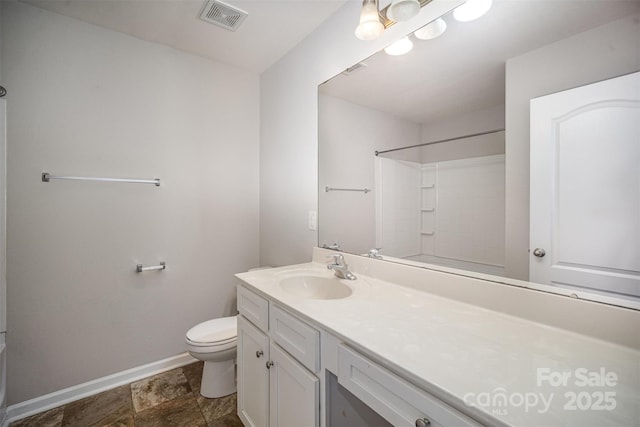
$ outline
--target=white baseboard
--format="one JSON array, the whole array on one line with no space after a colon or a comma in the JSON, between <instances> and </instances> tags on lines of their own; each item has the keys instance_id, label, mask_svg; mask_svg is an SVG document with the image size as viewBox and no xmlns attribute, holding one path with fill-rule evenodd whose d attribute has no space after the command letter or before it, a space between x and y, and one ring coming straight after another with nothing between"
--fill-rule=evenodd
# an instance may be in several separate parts
<instances>
[{"instance_id":1,"label":"white baseboard","mask_svg":"<svg viewBox=\"0 0 640 427\"><path fill-rule=\"evenodd\" d=\"M198 361L186 352L175 356L123 371L51 393L9 406L7 410L6 418L1 427L7 427L9 423L86 397L160 373Z\"/></svg>"}]
</instances>

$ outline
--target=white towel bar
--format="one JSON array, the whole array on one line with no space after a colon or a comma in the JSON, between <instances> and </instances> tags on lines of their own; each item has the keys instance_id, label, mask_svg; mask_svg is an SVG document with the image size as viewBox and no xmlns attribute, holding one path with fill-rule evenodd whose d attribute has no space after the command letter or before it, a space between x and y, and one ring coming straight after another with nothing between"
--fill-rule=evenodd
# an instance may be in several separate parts
<instances>
[{"instance_id":1,"label":"white towel bar","mask_svg":"<svg viewBox=\"0 0 640 427\"><path fill-rule=\"evenodd\" d=\"M146 271L161 270L165 270L166 268L166 263L164 262L160 262L160 264L156 266L143 267L143 265L141 264L137 264L136 267L136 272L139 273Z\"/></svg>"},{"instance_id":2,"label":"white towel bar","mask_svg":"<svg viewBox=\"0 0 640 427\"><path fill-rule=\"evenodd\" d=\"M117 178L90 177L68 176L54 176L47 172L42 172L42 182L49 182L53 179L68 180L98 181L107 182L123 182L130 183L153 184L156 186L160 186L160 178L148 179L139 179Z\"/></svg>"}]
</instances>

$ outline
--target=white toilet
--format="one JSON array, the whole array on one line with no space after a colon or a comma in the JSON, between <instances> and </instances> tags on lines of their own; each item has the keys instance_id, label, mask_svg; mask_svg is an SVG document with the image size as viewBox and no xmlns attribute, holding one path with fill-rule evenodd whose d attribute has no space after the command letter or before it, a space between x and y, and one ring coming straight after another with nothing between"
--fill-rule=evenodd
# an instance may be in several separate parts
<instances>
[{"instance_id":1,"label":"white toilet","mask_svg":"<svg viewBox=\"0 0 640 427\"><path fill-rule=\"evenodd\" d=\"M236 392L235 364L237 341L237 316L232 316L206 321L195 326L188 331L185 338L187 350L192 357L204 361L204 366L201 384L201 395L208 398L215 398L225 396Z\"/></svg>"}]
</instances>

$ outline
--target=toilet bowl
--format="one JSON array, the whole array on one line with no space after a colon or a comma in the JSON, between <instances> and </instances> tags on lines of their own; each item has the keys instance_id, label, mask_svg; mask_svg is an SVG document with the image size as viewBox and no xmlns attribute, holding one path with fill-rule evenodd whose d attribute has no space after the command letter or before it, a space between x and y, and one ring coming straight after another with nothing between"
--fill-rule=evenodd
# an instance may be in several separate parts
<instances>
[{"instance_id":1,"label":"toilet bowl","mask_svg":"<svg viewBox=\"0 0 640 427\"><path fill-rule=\"evenodd\" d=\"M237 341L237 316L213 319L199 324L188 330L185 339L187 350L191 356L204 362L200 394L208 398L215 398L233 394L236 390L235 364Z\"/></svg>"}]
</instances>

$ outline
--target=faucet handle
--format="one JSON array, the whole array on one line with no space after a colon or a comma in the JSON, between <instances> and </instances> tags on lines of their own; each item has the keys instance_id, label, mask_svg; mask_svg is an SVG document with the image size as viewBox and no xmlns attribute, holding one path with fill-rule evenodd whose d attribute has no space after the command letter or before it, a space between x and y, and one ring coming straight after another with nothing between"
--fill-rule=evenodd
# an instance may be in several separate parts
<instances>
[{"instance_id":1,"label":"faucet handle","mask_svg":"<svg viewBox=\"0 0 640 427\"><path fill-rule=\"evenodd\" d=\"M379 252L382 248L373 248L369 250L368 255L369 258L378 259L383 259Z\"/></svg>"},{"instance_id":2,"label":"faucet handle","mask_svg":"<svg viewBox=\"0 0 640 427\"><path fill-rule=\"evenodd\" d=\"M334 263L331 265L344 266L346 265L346 263L342 254L333 254L329 256L328 255L327 259L331 259L333 262Z\"/></svg>"}]
</instances>

